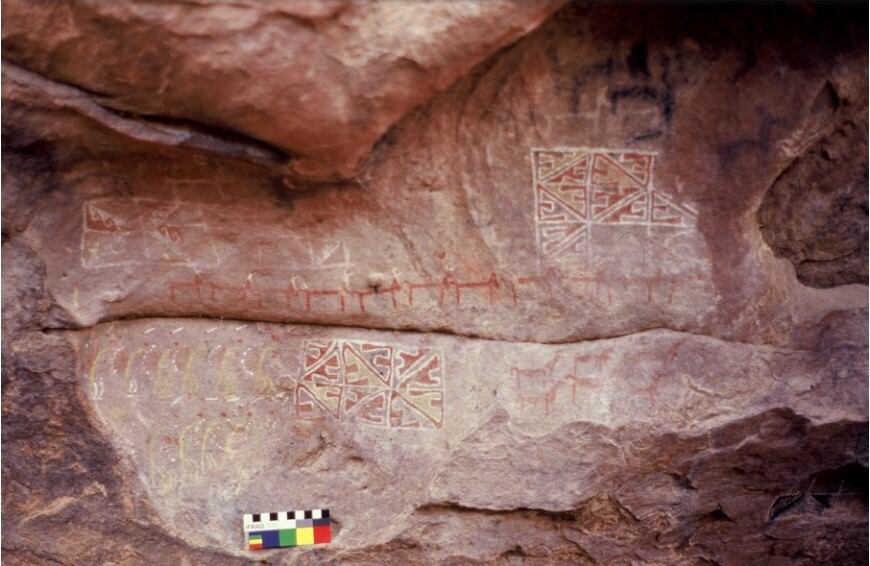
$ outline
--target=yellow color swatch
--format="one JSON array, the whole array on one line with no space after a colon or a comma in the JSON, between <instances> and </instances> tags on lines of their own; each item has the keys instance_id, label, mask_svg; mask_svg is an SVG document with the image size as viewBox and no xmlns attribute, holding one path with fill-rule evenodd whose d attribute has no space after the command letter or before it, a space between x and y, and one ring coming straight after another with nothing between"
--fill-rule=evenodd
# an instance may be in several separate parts
<instances>
[{"instance_id":1,"label":"yellow color swatch","mask_svg":"<svg viewBox=\"0 0 870 566\"><path fill-rule=\"evenodd\" d=\"M302 545L314 545L314 531L313 527L302 527L296 529L296 542L297 546Z\"/></svg>"}]
</instances>

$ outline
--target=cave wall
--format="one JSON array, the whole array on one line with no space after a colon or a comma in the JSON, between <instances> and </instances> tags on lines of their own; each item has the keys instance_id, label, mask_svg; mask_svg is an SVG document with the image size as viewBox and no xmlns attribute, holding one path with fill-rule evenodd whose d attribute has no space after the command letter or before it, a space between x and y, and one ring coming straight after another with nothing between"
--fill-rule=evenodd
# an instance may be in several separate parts
<instances>
[{"instance_id":1,"label":"cave wall","mask_svg":"<svg viewBox=\"0 0 870 566\"><path fill-rule=\"evenodd\" d=\"M867 560L867 51L866 8L851 4L733 5L525 2L360 3L354 2L6 2L3 13L3 558L14 563L318 563L841 564ZM330 507L334 538L330 545L265 552L245 551L241 513Z\"/></svg>"}]
</instances>

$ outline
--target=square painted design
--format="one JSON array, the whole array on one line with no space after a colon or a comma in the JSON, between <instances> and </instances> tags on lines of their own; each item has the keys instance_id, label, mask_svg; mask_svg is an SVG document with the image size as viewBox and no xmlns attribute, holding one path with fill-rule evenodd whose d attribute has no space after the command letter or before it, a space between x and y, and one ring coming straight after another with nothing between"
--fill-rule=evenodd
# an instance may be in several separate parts
<instances>
[{"instance_id":1,"label":"square painted design","mask_svg":"<svg viewBox=\"0 0 870 566\"><path fill-rule=\"evenodd\" d=\"M560 256L589 253L593 232L599 226L645 226L651 229L665 227L683 229L694 227L698 211L654 186L655 153L629 149L581 148L532 149L533 183L535 206L534 215L538 248L544 256Z\"/></svg>"},{"instance_id":2,"label":"square painted design","mask_svg":"<svg viewBox=\"0 0 870 566\"><path fill-rule=\"evenodd\" d=\"M300 418L311 420L334 419L384 427L419 429L437 429L443 426L444 404L444 366L442 354L434 348L345 340L307 341L303 355L303 375L297 386L296 404L297 414Z\"/></svg>"}]
</instances>

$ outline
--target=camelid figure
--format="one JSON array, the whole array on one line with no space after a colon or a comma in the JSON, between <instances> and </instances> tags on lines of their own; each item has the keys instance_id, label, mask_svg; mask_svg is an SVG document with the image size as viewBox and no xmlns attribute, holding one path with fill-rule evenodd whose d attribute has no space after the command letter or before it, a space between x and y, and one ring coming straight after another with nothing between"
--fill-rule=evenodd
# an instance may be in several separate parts
<instances>
[{"instance_id":1,"label":"camelid figure","mask_svg":"<svg viewBox=\"0 0 870 566\"><path fill-rule=\"evenodd\" d=\"M516 380L516 386L521 407L524 408L527 402L533 406L543 403L546 413L555 400L559 387L559 383L551 384L553 376L561 355L557 353L543 368L523 369L512 367L511 372ZM530 388L535 393L524 393L523 386L523 380L529 380L534 384Z\"/></svg>"},{"instance_id":2,"label":"camelid figure","mask_svg":"<svg viewBox=\"0 0 870 566\"><path fill-rule=\"evenodd\" d=\"M563 377L562 383L571 386L571 393L572 403L576 403L577 390L597 387L597 379L591 377L588 373L580 371L582 367L592 365L594 369L593 375L598 374L602 367L609 359L612 350L608 349L598 353L587 355L575 355L574 360L573 371Z\"/></svg>"}]
</instances>

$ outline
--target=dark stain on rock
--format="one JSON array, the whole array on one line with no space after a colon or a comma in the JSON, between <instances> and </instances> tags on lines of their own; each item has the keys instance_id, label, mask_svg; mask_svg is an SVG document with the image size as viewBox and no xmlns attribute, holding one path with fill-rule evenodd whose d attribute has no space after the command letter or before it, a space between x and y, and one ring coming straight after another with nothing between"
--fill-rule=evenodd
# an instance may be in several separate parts
<instances>
[{"instance_id":1,"label":"dark stain on rock","mask_svg":"<svg viewBox=\"0 0 870 566\"><path fill-rule=\"evenodd\" d=\"M618 109L618 104L621 99L629 99L649 101L654 101L658 99L658 91L652 87L646 86L631 86L608 90L608 98L611 104L611 113L616 113Z\"/></svg>"},{"instance_id":2,"label":"dark stain on rock","mask_svg":"<svg viewBox=\"0 0 870 566\"><path fill-rule=\"evenodd\" d=\"M774 128L785 125L785 120L771 114L767 109L761 108L758 111L760 116L758 131L755 137L746 137L719 145L717 151L720 168L726 171L731 168L737 159L744 155L755 157L758 163L764 163L768 159L771 148L771 141Z\"/></svg>"},{"instance_id":3,"label":"dark stain on rock","mask_svg":"<svg viewBox=\"0 0 870 566\"><path fill-rule=\"evenodd\" d=\"M658 138L663 134L662 130L658 129L643 132L633 137L632 140L634 142L638 142L645 141Z\"/></svg>"},{"instance_id":4,"label":"dark stain on rock","mask_svg":"<svg viewBox=\"0 0 870 566\"><path fill-rule=\"evenodd\" d=\"M797 486L776 497L770 507L767 520L768 524L787 514L807 514L814 515L829 514L838 509L849 508L857 512L866 514L868 505L868 468L855 461L836 468L827 468L810 475Z\"/></svg>"},{"instance_id":5,"label":"dark stain on rock","mask_svg":"<svg viewBox=\"0 0 870 566\"><path fill-rule=\"evenodd\" d=\"M22 212L34 208L35 203L57 189L58 184L52 181L57 169L57 158L58 148L56 143L39 137L37 133L23 125L4 118L2 130L2 145L5 150L2 155L2 167L4 186L2 193L2 202L4 210L2 216L2 228L5 242L16 233L24 230L29 222L30 213ZM4 109L15 117L16 113L6 110L15 105L4 103ZM13 214L12 209L19 211Z\"/></svg>"},{"instance_id":6,"label":"dark stain on rock","mask_svg":"<svg viewBox=\"0 0 870 566\"><path fill-rule=\"evenodd\" d=\"M645 78L650 78L650 72L648 66L648 49L646 43L642 42L636 42L631 46L629 54L626 59L626 63L630 74L634 77L639 76Z\"/></svg>"},{"instance_id":7,"label":"dark stain on rock","mask_svg":"<svg viewBox=\"0 0 870 566\"><path fill-rule=\"evenodd\" d=\"M294 189L293 183L289 178L279 177L275 176L270 179L270 192L275 202L282 207L292 211L294 207L294 197L291 191Z\"/></svg>"},{"instance_id":8,"label":"dark stain on rock","mask_svg":"<svg viewBox=\"0 0 870 566\"><path fill-rule=\"evenodd\" d=\"M597 77L611 77L614 71L614 63L613 59L609 57L606 61L601 61L591 65L585 66L573 74L570 97L570 104L571 112L575 115L580 112L580 99L583 88L590 79Z\"/></svg>"},{"instance_id":9,"label":"dark stain on rock","mask_svg":"<svg viewBox=\"0 0 870 566\"><path fill-rule=\"evenodd\" d=\"M741 65L735 72L732 79L735 83L737 82L758 65L758 58L756 50L754 47L747 47L744 51L742 56Z\"/></svg>"},{"instance_id":10,"label":"dark stain on rock","mask_svg":"<svg viewBox=\"0 0 870 566\"><path fill-rule=\"evenodd\" d=\"M706 515L707 519L713 522L718 522L723 521L734 522L724 511L721 506L722 505L717 505L716 508Z\"/></svg>"},{"instance_id":11,"label":"dark stain on rock","mask_svg":"<svg viewBox=\"0 0 870 566\"><path fill-rule=\"evenodd\" d=\"M810 110L814 115L823 117L825 119L830 119L841 106L841 99L834 86L830 81L825 81L824 85L817 95L812 104Z\"/></svg>"},{"instance_id":12,"label":"dark stain on rock","mask_svg":"<svg viewBox=\"0 0 870 566\"><path fill-rule=\"evenodd\" d=\"M661 57L661 80L663 88L660 94L659 100L661 108L661 113L666 126L669 126L673 117L673 112L676 101L670 74L670 59L664 52Z\"/></svg>"},{"instance_id":13,"label":"dark stain on rock","mask_svg":"<svg viewBox=\"0 0 870 566\"><path fill-rule=\"evenodd\" d=\"M558 55L556 43L550 43L545 47L544 52L548 62L553 68L555 70L560 70L560 63Z\"/></svg>"}]
</instances>

